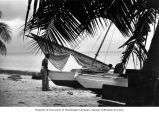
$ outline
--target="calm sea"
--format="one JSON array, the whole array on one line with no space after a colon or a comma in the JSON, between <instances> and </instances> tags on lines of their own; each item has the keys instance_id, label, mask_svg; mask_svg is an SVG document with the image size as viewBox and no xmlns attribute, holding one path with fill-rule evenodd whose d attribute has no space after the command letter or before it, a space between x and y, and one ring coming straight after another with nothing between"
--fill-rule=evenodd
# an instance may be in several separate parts
<instances>
[{"instance_id":1,"label":"calm sea","mask_svg":"<svg viewBox=\"0 0 159 113\"><path fill-rule=\"evenodd\" d=\"M39 72L41 68L41 64L42 60L44 57L44 55L40 54L34 55L36 54L26 53L9 53L5 56L0 56L0 68L4 69L17 70L28 71L32 71ZM106 64L110 64L110 62L114 66L121 61L121 56L123 55L119 52L110 52L106 54L107 53L103 52L97 58L101 61L105 62ZM75 60L71 57L70 57L66 65L65 66L64 71L68 71L75 68L80 68L80 67ZM129 62L127 68L134 68L133 62ZM57 70L50 62L49 65L49 69L52 70ZM88 53L88 52L84 54L86 54L90 56L94 57L94 53Z\"/></svg>"}]
</instances>

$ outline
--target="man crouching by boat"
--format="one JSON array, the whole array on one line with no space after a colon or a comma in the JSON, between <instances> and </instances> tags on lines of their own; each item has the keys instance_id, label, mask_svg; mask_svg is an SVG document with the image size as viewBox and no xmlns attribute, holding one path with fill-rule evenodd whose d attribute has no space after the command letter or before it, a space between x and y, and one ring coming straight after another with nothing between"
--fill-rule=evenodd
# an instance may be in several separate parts
<instances>
[{"instance_id":1,"label":"man crouching by boat","mask_svg":"<svg viewBox=\"0 0 159 113\"><path fill-rule=\"evenodd\" d=\"M49 72L48 67L48 60L50 57L50 55L48 54L46 54L44 59L42 61L42 68L41 72L42 76L42 91L48 91L49 90L49 86L48 73Z\"/></svg>"}]
</instances>

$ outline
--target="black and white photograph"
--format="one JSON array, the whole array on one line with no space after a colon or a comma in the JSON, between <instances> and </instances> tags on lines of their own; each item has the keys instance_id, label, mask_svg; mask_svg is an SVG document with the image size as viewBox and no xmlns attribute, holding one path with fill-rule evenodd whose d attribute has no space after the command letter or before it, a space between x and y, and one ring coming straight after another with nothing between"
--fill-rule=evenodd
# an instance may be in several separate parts
<instances>
[{"instance_id":1,"label":"black and white photograph","mask_svg":"<svg viewBox=\"0 0 159 113\"><path fill-rule=\"evenodd\" d=\"M159 105L159 19L159 0L0 0L0 109L9 110L6 108L27 108L34 107L34 111L38 112L43 111L73 111L106 112L110 111L115 112L124 112L125 108L131 108L156 109Z\"/></svg>"}]
</instances>

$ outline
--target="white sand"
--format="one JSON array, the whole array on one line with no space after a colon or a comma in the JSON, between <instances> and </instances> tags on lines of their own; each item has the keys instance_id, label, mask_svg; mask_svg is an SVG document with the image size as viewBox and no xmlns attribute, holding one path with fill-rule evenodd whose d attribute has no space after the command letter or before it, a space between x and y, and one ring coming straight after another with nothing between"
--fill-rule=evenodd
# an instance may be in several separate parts
<instances>
[{"instance_id":1,"label":"white sand","mask_svg":"<svg viewBox=\"0 0 159 113\"><path fill-rule=\"evenodd\" d=\"M0 106L14 106L19 107L21 106L26 107L30 106L31 107L46 107L44 106L53 107L51 106L60 107L72 107L74 106L79 107L83 106L90 107L95 107L99 106L99 105L98 101L101 100L101 97L96 97L96 94L93 94L91 91L87 90L83 90L75 89L67 87L57 86L51 81L49 81L49 83L51 91L42 91L41 88L42 87L41 82L43 81L39 80L35 80L31 79L31 76L23 75L20 76L23 78L17 81L7 78L11 75L4 74L0 74Z\"/></svg>"}]
</instances>

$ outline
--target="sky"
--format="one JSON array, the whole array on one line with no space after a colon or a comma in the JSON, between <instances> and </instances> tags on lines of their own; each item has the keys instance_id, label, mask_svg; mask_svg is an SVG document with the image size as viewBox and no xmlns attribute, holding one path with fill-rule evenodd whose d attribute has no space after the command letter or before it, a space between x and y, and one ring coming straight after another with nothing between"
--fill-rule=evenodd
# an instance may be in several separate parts
<instances>
[{"instance_id":1,"label":"sky","mask_svg":"<svg viewBox=\"0 0 159 113\"><path fill-rule=\"evenodd\" d=\"M3 15L1 20L10 26L12 32L11 37L12 35L12 40L7 46L8 53L12 53L16 52L20 53L23 52L30 52L31 50L25 45L27 45L26 43L30 40L26 39L23 40L23 38L19 36L19 33L22 29L22 27L20 26L24 25L26 12L27 8L27 6L28 0L0 0L0 10L1 10ZM118 51L119 49L118 49L126 40L121 34L115 26L114 26L110 29L110 33L108 34L108 38L105 40L106 44L104 44L103 49L100 50L102 51L107 51L109 48L109 51ZM95 44L97 45L102 41L98 39L98 43L93 44L95 43L92 42L97 42L97 41L97 40L91 41L93 40L87 39L86 44L83 44L83 46L81 50L86 51L84 50L90 51L92 48L95 52L96 51L99 46L97 46L97 48L93 48ZM96 35L97 38L101 33L102 32L98 33ZM122 51L122 49L120 49L120 51ZM102 35L104 35L103 33Z\"/></svg>"},{"instance_id":2,"label":"sky","mask_svg":"<svg viewBox=\"0 0 159 113\"><path fill-rule=\"evenodd\" d=\"M25 39L23 41L23 38L19 36L19 34L22 29L22 27L20 26L24 25L25 16L27 8L27 1L29 0L0 0L0 11L1 11L3 16L2 17L1 21L9 25L11 29L12 33L11 35L12 39L10 43L7 46L7 51L8 53L15 52L22 53L20 52L25 52L29 51L26 46L26 43L29 41Z\"/></svg>"}]
</instances>

